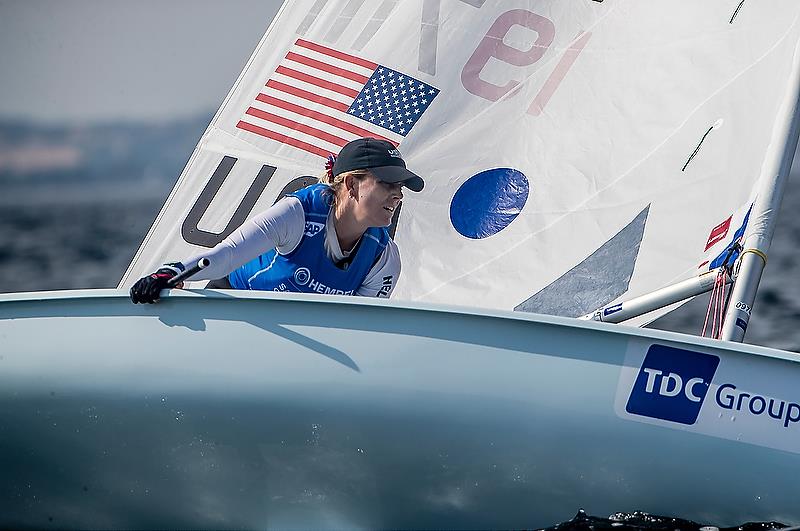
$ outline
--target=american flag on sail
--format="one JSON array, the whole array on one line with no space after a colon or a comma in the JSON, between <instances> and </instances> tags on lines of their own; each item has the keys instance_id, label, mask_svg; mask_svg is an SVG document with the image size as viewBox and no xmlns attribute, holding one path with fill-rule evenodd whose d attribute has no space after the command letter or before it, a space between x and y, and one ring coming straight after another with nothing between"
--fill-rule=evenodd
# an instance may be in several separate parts
<instances>
[{"instance_id":1,"label":"american flag on sail","mask_svg":"<svg viewBox=\"0 0 800 531\"><path fill-rule=\"evenodd\" d=\"M412 77L382 65L305 40L298 39L237 124L236 128L324 157L331 153L337 153L342 146L353 139L366 136L384 139L398 145L417 122L439 92L436 88Z\"/></svg>"}]
</instances>

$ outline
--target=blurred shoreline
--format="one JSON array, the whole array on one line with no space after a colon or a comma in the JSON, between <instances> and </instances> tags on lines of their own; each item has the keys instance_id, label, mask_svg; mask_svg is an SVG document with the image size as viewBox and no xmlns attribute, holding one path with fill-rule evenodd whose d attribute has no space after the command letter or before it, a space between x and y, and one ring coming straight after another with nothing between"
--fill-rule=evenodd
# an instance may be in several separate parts
<instances>
[{"instance_id":1,"label":"blurred shoreline","mask_svg":"<svg viewBox=\"0 0 800 531\"><path fill-rule=\"evenodd\" d=\"M137 182L115 182L94 182L89 184L68 182L17 183L3 184L3 193L0 197L0 207L25 205L31 207L63 204L74 204L147 202L164 203L174 184L157 181Z\"/></svg>"}]
</instances>

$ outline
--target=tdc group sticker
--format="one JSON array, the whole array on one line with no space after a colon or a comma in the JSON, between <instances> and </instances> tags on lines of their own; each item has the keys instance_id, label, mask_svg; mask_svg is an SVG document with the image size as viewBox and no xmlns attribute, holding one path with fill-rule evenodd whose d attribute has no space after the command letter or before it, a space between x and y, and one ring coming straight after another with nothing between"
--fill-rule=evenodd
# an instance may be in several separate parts
<instances>
[{"instance_id":1,"label":"tdc group sticker","mask_svg":"<svg viewBox=\"0 0 800 531\"><path fill-rule=\"evenodd\" d=\"M626 406L627 413L691 425L695 423L720 361L717 356L695 352L659 345L651 345L637 376Z\"/></svg>"}]
</instances>

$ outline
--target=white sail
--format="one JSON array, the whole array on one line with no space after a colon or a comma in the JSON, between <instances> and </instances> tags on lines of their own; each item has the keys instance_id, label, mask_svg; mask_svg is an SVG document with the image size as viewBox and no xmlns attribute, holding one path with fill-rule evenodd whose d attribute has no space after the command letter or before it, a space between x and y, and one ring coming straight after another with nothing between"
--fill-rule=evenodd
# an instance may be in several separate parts
<instances>
[{"instance_id":1,"label":"white sail","mask_svg":"<svg viewBox=\"0 0 800 531\"><path fill-rule=\"evenodd\" d=\"M800 4L795 0L774 0L768 3L710 0L552 2L543 0L399 1L291 0L284 5L202 139L120 285L124 287L166 261L178 260L217 242L248 216L271 205L286 189L298 187L322 171L325 155L357 136L382 136L396 143L413 170L427 179L421 194L407 193L394 230L404 263L395 298L577 316L614 301L645 293L704 271L746 227L745 221L765 179L782 155L774 137L786 122L785 104L800 41ZM368 122L372 102L386 115Z\"/></svg>"}]
</instances>

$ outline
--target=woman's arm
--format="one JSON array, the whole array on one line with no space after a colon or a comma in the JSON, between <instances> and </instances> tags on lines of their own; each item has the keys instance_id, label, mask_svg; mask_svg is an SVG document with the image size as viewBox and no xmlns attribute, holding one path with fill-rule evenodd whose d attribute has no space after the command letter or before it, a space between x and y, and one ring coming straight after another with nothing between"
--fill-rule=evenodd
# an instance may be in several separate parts
<instances>
[{"instance_id":1,"label":"woman's arm","mask_svg":"<svg viewBox=\"0 0 800 531\"><path fill-rule=\"evenodd\" d=\"M305 220L303 208L299 200L294 197L285 197L268 209L245 222L230 235L213 248L181 261L181 265L193 264L204 257L210 261L210 265L191 278L191 280L206 280L224 277L243 264L275 248L282 254L290 253L299 243L303 235Z\"/></svg>"}]
</instances>

